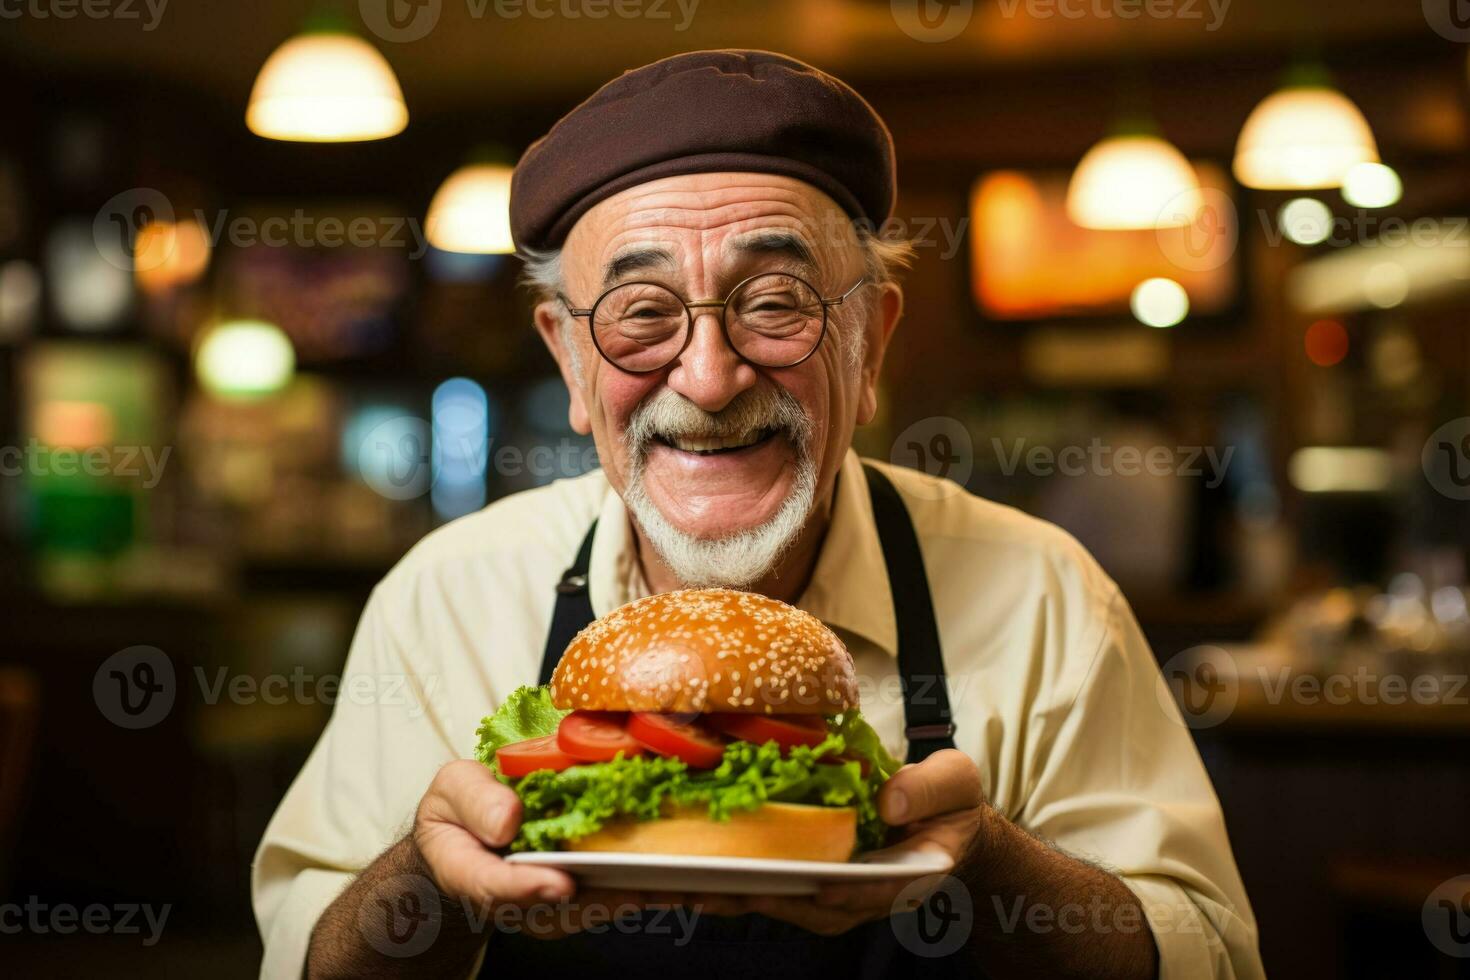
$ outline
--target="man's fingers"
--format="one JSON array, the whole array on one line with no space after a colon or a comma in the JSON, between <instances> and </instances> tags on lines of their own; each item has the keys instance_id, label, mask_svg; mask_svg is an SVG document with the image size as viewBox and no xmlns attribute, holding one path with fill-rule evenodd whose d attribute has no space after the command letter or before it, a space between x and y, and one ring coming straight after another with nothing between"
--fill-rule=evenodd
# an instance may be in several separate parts
<instances>
[{"instance_id":1,"label":"man's fingers","mask_svg":"<svg viewBox=\"0 0 1470 980\"><path fill-rule=\"evenodd\" d=\"M965 754L955 749L945 749L934 753L920 763L904 766L887 781L879 792L878 803L880 815L889 825L903 825L938 815L979 806L984 801L978 768Z\"/></svg>"},{"instance_id":2,"label":"man's fingers","mask_svg":"<svg viewBox=\"0 0 1470 980\"><path fill-rule=\"evenodd\" d=\"M576 886L571 877L559 870L543 867L510 864L486 849L480 841L460 828L445 824L425 830L416 843L442 891L453 897L466 897L480 905L499 902L517 903L554 902L573 894Z\"/></svg>"},{"instance_id":3,"label":"man's fingers","mask_svg":"<svg viewBox=\"0 0 1470 980\"><path fill-rule=\"evenodd\" d=\"M502 847L510 843L519 828L521 804L514 791L499 781L488 768L472 760L458 760L443 767L435 778L425 802L430 811L425 816L447 821L463 827L487 846Z\"/></svg>"}]
</instances>

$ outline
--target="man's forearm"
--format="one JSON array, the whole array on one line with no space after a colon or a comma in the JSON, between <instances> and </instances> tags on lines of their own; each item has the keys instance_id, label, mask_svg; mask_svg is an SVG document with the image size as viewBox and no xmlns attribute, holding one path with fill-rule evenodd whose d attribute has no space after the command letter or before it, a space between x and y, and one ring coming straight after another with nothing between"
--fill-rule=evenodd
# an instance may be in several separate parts
<instances>
[{"instance_id":1,"label":"man's forearm","mask_svg":"<svg viewBox=\"0 0 1470 980\"><path fill-rule=\"evenodd\" d=\"M309 978L384 976L405 978L468 976L485 936L459 904L442 897L411 837L394 844L370 864L323 913L311 935L306 972Z\"/></svg>"},{"instance_id":2,"label":"man's forearm","mask_svg":"<svg viewBox=\"0 0 1470 980\"><path fill-rule=\"evenodd\" d=\"M959 861L954 874L968 888L974 904L974 924L969 943L987 974L995 978L1066 977L1151 979L1157 976L1157 951L1152 931L1135 896L1116 876L1056 850L1013 824L986 806L974 848Z\"/></svg>"}]
</instances>

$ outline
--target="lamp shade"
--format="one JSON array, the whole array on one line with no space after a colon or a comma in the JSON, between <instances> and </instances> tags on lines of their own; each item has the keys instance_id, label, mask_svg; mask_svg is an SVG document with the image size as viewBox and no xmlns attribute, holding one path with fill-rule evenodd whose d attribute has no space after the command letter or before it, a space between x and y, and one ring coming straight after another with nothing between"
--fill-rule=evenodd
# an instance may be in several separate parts
<instances>
[{"instance_id":1,"label":"lamp shade","mask_svg":"<svg viewBox=\"0 0 1470 980\"><path fill-rule=\"evenodd\" d=\"M245 119L252 133L272 139L311 142L346 142L385 138L403 131L409 117L399 84L389 64L375 48L355 35L336 32L309 32L286 41L269 56L255 81Z\"/></svg>"},{"instance_id":2,"label":"lamp shade","mask_svg":"<svg viewBox=\"0 0 1470 980\"><path fill-rule=\"evenodd\" d=\"M1204 203L1197 177L1187 159L1171 144L1158 136L1141 135L1119 135L1101 140L1085 154L1073 174L1067 191L1066 208L1070 220L1083 227L1106 230L1146 229L1191 224Z\"/></svg>"},{"instance_id":3,"label":"lamp shade","mask_svg":"<svg viewBox=\"0 0 1470 980\"><path fill-rule=\"evenodd\" d=\"M1282 88L1265 99L1249 115L1239 136L1233 163L1234 174L1241 183L1251 188L1277 190L1304 190L1340 187L1348 170L1359 163L1379 161L1375 139L1365 118L1349 98L1327 85L1295 85Z\"/></svg>"},{"instance_id":4,"label":"lamp shade","mask_svg":"<svg viewBox=\"0 0 1470 980\"><path fill-rule=\"evenodd\" d=\"M508 254L514 252L509 216L510 188L513 168L502 164L470 164L457 169L445 180L432 199L426 221L426 235L430 244L439 250L477 254Z\"/></svg>"}]
</instances>

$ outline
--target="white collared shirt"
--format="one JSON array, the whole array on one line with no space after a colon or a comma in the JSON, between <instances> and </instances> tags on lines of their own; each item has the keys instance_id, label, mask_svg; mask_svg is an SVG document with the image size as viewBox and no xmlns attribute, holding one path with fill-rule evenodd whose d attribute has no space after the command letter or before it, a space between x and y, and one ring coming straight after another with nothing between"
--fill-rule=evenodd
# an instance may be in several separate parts
<instances>
[{"instance_id":1,"label":"white collared shirt","mask_svg":"<svg viewBox=\"0 0 1470 980\"><path fill-rule=\"evenodd\" d=\"M990 804L1021 827L1118 874L1139 899L1156 937L1163 978L1262 977L1255 922L1233 860L1217 798L1147 643L1116 586L1070 536L1054 526L969 494L953 483L878 463L899 488L919 536L941 636L958 747L976 762ZM256 857L252 898L265 945L263 976L300 976L312 927L354 874L407 832L423 792L444 762L473 756L478 723L519 685L536 683L557 583L595 518L598 522L588 573L591 603L599 616L644 591L623 502L600 471L507 497L428 536L378 584L363 613L328 727L270 823ZM903 709L896 667L897 629L888 578L859 458L849 451L841 470L829 528L800 606L836 630L854 656L864 713L896 757L904 757Z\"/></svg>"}]
</instances>

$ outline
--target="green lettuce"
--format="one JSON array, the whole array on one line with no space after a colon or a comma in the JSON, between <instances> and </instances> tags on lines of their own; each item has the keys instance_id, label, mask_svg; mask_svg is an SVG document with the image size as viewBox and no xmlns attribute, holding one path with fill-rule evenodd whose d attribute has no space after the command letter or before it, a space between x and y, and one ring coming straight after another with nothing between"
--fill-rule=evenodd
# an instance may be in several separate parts
<instances>
[{"instance_id":1,"label":"green lettuce","mask_svg":"<svg viewBox=\"0 0 1470 980\"><path fill-rule=\"evenodd\" d=\"M796 747L783 754L774 742L758 745L740 740L727 744L721 763L711 770L691 769L678 759L644 756L575 766L559 772L541 770L517 779L501 775L495 767L495 751L508 744L553 733L566 712L552 705L547 687L523 687L512 693L493 716L483 719L475 757L517 792L523 803L522 823L511 850L556 850L566 842L595 832L614 819L657 819L665 805L705 805L712 820L726 820L732 812L754 810L768 801L855 807L858 813L858 850L882 847L887 828L876 811L876 792L899 765L856 709L829 720L829 735L816 747Z\"/></svg>"}]
</instances>

